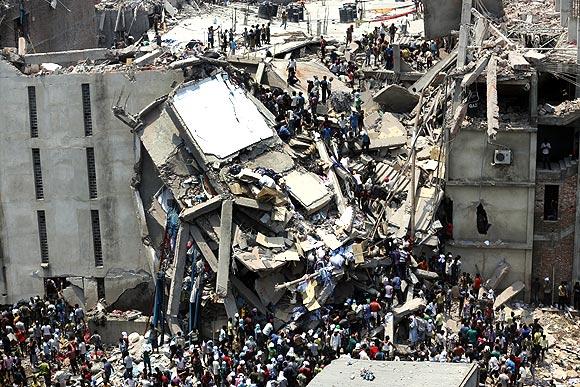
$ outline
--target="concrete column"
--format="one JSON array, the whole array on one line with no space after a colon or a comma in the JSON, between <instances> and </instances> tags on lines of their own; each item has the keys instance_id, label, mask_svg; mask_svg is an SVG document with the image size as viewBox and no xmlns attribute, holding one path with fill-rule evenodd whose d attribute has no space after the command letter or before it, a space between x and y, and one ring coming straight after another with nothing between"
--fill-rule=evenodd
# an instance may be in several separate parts
<instances>
[{"instance_id":1,"label":"concrete column","mask_svg":"<svg viewBox=\"0 0 580 387\"><path fill-rule=\"evenodd\" d=\"M179 307L184 275L187 250L187 243L190 237L189 226L188 222L182 222L179 229L175 245L175 250L173 264L174 273L173 276L170 289L168 302L167 313L171 320L177 317L179 311Z\"/></svg>"},{"instance_id":2,"label":"concrete column","mask_svg":"<svg viewBox=\"0 0 580 387\"><path fill-rule=\"evenodd\" d=\"M469 41L469 33L471 21L472 0L463 0L462 3L461 22L459 34L459 43L457 61L457 68L465 67L466 61L467 48Z\"/></svg>"},{"instance_id":3,"label":"concrete column","mask_svg":"<svg viewBox=\"0 0 580 387\"><path fill-rule=\"evenodd\" d=\"M568 41L571 42L575 42L577 39L578 19L575 17L569 16L568 19Z\"/></svg>"},{"instance_id":4,"label":"concrete column","mask_svg":"<svg viewBox=\"0 0 580 387\"><path fill-rule=\"evenodd\" d=\"M399 74L401 71L401 54L400 45L397 43L392 45L393 53L393 69L396 74Z\"/></svg>"},{"instance_id":5,"label":"concrete column","mask_svg":"<svg viewBox=\"0 0 580 387\"><path fill-rule=\"evenodd\" d=\"M530 122L531 125L535 126L537 125L538 109L538 77L537 72L533 72L530 79L530 92L529 96Z\"/></svg>"},{"instance_id":6,"label":"concrete column","mask_svg":"<svg viewBox=\"0 0 580 387\"><path fill-rule=\"evenodd\" d=\"M561 25L564 27L568 26L568 21L570 9L570 4L571 0L560 0L560 6L559 11L560 9Z\"/></svg>"}]
</instances>

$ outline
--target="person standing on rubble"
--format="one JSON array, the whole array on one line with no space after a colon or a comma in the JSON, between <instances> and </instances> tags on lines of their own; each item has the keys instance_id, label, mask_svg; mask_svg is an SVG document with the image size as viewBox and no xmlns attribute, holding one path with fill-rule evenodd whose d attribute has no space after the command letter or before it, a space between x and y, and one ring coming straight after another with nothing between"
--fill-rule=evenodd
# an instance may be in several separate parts
<instances>
[{"instance_id":1,"label":"person standing on rubble","mask_svg":"<svg viewBox=\"0 0 580 387\"><path fill-rule=\"evenodd\" d=\"M389 28L388 28L390 40L389 43L391 44L395 43L395 36L398 29L393 22Z\"/></svg>"},{"instance_id":2,"label":"person standing on rubble","mask_svg":"<svg viewBox=\"0 0 580 387\"><path fill-rule=\"evenodd\" d=\"M281 16L282 22L280 26L280 27L284 27L284 30L286 30L287 26L287 22L288 16L286 11L284 9Z\"/></svg>"},{"instance_id":3,"label":"person standing on rubble","mask_svg":"<svg viewBox=\"0 0 580 387\"><path fill-rule=\"evenodd\" d=\"M354 30L353 25L351 25L347 28L346 33L346 42L347 46L348 44L352 43L353 37L353 32Z\"/></svg>"},{"instance_id":4,"label":"person standing on rubble","mask_svg":"<svg viewBox=\"0 0 580 387\"><path fill-rule=\"evenodd\" d=\"M326 104L328 88L329 81L328 83L327 77L328 76L324 75L322 81L320 81L320 87L322 100L322 104Z\"/></svg>"},{"instance_id":5,"label":"person standing on rubble","mask_svg":"<svg viewBox=\"0 0 580 387\"><path fill-rule=\"evenodd\" d=\"M565 281L562 281L559 286L558 289L558 308L564 310L566 309L568 302L568 294L567 285Z\"/></svg>"},{"instance_id":6,"label":"person standing on rubble","mask_svg":"<svg viewBox=\"0 0 580 387\"><path fill-rule=\"evenodd\" d=\"M326 51L327 43L322 34L320 37L319 45L320 43L320 48L321 58L323 62L324 60L326 55Z\"/></svg>"}]
</instances>

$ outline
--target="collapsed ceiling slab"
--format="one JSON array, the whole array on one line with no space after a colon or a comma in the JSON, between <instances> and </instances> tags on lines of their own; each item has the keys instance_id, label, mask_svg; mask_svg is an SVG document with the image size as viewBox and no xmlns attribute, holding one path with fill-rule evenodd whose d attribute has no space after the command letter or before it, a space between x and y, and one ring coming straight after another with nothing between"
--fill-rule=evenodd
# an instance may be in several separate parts
<instances>
[{"instance_id":1,"label":"collapsed ceiling slab","mask_svg":"<svg viewBox=\"0 0 580 387\"><path fill-rule=\"evenodd\" d=\"M203 153L224 159L256 143L273 137L274 132L268 125L254 103L247 97L244 90L230 82L227 74L223 73L197 82L185 84L176 91L171 103L185 125L186 130L197 144Z\"/></svg>"}]
</instances>

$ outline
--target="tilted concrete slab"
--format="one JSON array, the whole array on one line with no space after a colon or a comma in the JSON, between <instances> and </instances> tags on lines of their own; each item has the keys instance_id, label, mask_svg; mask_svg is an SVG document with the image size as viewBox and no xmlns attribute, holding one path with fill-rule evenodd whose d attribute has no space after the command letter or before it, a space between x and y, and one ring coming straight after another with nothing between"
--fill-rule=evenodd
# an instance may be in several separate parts
<instances>
[{"instance_id":1,"label":"tilted concrete slab","mask_svg":"<svg viewBox=\"0 0 580 387\"><path fill-rule=\"evenodd\" d=\"M318 176L310 172L302 173L297 171L293 171L284 178L291 196L305 209L308 214L311 214L325 207L332 200L332 195L324 185Z\"/></svg>"},{"instance_id":2,"label":"tilted concrete slab","mask_svg":"<svg viewBox=\"0 0 580 387\"><path fill-rule=\"evenodd\" d=\"M373 95L373 100L380 104L387 112L400 113L408 113L414 109L419 100L419 95L415 94L402 86L391 84L383 88Z\"/></svg>"},{"instance_id":3,"label":"tilted concrete slab","mask_svg":"<svg viewBox=\"0 0 580 387\"><path fill-rule=\"evenodd\" d=\"M179 215L182 220L189 222L195 219L200 216L208 213L220 208L222 201L222 197L218 195L204 202L198 204L192 207L183 209Z\"/></svg>"}]
</instances>

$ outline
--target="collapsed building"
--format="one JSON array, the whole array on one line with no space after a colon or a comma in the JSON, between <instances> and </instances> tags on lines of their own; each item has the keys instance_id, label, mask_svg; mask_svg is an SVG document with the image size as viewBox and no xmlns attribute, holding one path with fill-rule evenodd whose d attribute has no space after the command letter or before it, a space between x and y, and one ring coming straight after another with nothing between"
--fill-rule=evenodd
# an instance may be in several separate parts
<instances>
[{"instance_id":1,"label":"collapsed building","mask_svg":"<svg viewBox=\"0 0 580 387\"><path fill-rule=\"evenodd\" d=\"M579 257L577 132L576 73L576 47L568 45L563 13L521 15L509 1L500 14L486 13L486 7L465 1L457 46L424 74L411 68L394 45L394 70L363 68L359 90L371 143L368 153L355 146L355 156L346 163L337 158L335 146L305 132L284 143L276 134L277 120L256 96L260 88L286 89L286 59L298 56L299 77L332 75L314 55L317 42L310 38L296 40L297 34L272 47L273 58L222 55L190 47L191 36L169 32L162 46L138 43L123 49L94 49L38 54L3 49L2 74L2 116L14 132L1 139L2 262L4 269L0 281L4 303L41 293L48 279L58 279L68 290L69 298L90 307L103 298L120 308L134 305L135 294L145 294L141 310L151 310L156 288L158 314L166 313L172 330L198 327L208 337L243 305L275 316L279 324L316 324L317 311L327 304L343 302L355 292L374 295L372 268L393 265L384 244L400 245L409 237L417 254L433 255L440 248L462 255L463 271L482 273L489 289L507 291L499 300L504 303L519 292L528 299L533 277L549 277L553 283L577 278ZM408 283L404 283L405 302L395 308L388 335L404 337L404 317L423 306L418 289L438 276L416 268L418 262L411 260ZM333 82L333 96L317 112L335 124L339 113L351 111L352 90L339 78ZM129 13L144 18L130 2L112 10L104 5L102 21L116 24L112 32L127 32ZM374 178L377 194L363 212L355 199L354 175ZM338 55L362 63L365 58L358 45L330 42ZM539 143L549 140L553 147L548 166L538 156ZM214 318L200 320L201 310ZM200 277L204 264L210 274ZM326 265L314 265L322 257Z\"/></svg>"}]
</instances>

